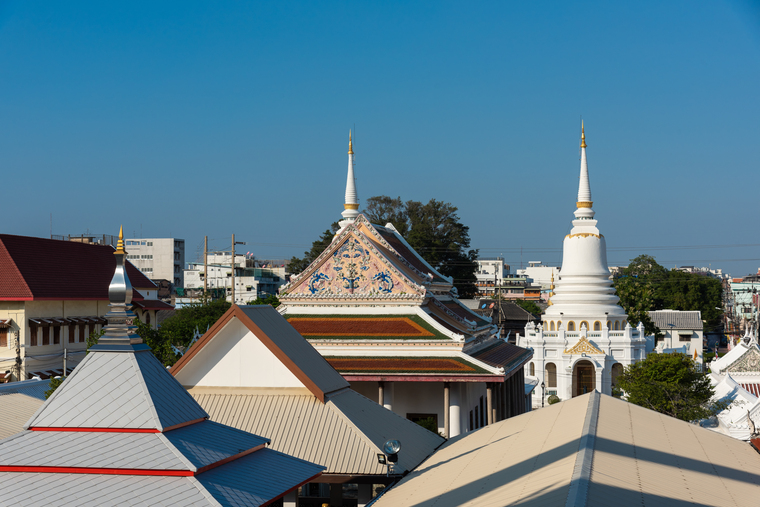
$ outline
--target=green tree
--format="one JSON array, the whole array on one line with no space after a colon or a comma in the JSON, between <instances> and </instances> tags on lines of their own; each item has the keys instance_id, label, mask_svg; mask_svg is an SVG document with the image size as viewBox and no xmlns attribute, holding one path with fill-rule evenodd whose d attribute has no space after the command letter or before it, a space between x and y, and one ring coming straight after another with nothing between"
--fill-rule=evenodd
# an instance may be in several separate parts
<instances>
[{"instance_id":1,"label":"green tree","mask_svg":"<svg viewBox=\"0 0 760 507\"><path fill-rule=\"evenodd\" d=\"M46 399L48 399L55 391L62 384L66 377L61 377L57 378L51 378L49 384L49 388L44 393Z\"/></svg>"},{"instance_id":2,"label":"green tree","mask_svg":"<svg viewBox=\"0 0 760 507\"><path fill-rule=\"evenodd\" d=\"M530 301L521 299L517 299L512 301L519 306L532 314L538 318L542 313L541 309L534 301Z\"/></svg>"},{"instance_id":3,"label":"green tree","mask_svg":"<svg viewBox=\"0 0 760 507\"><path fill-rule=\"evenodd\" d=\"M623 391L627 401L685 421L694 421L708 417L726 406L722 404L718 407L711 405L710 401L714 394L709 378L699 370L699 366L687 355L680 353L672 354L650 354L643 360L625 367L623 372L617 379L617 386Z\"/></svg>"},{"instance_id":4,"label":"green tree","mask_svg":"<svg viewBox=\"0 0 760 507\"><path fill-rule=\"evenodd\" d=\"M667 278L667 270L658 264L653 257L646 255L640 255L631 261L628 267L619 272L613 279L613 285L620 300L620 304L626 311L629 323L633 326L637 326L639 322L643 323L646 335L662 336L660 329L654 324L649 316L648 312L656 308L655 301L655 290L654 281Z\"/></svg>"},{"instance_id":5,"label":"green tree","mask_svg":"<svg viewBox=\"0 0 760 507\"><path fill-rule=\"evenodd\" d=\"M335 234L339 229L338 223L334 222L329 229L323 232L319 239L313 242L310 250L304 252L304 256L300 258L295 256L291 258L288 264L288 272L293 275L297 275L306 269L331 243Z\"/></svg>"},{"instance_id":6,"label":"green tree","mask_svg":"<svg viewBox=\"0 0 760 507\"><path fill-rule=\"evenodd\" d=\"M277 296L270 294L263 299L258 296L255 300L251 300L246 303L249 305L269 305L276 308L281 304Z\"/></svg>"}]
</instances>

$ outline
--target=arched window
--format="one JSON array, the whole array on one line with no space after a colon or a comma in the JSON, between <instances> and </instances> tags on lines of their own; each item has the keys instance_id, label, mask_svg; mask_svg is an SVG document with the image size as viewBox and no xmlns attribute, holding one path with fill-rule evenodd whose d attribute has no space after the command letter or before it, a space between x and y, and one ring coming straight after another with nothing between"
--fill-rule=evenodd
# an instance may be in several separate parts
<instances>
[{"instance_id":1,"label":"arched window","mask_svg":"<svg viewBox=\"0 0 760 507\"><path fill-rule=\"evenodd\" d=\"M617 384L617 380L619 375L623 373L623 368L622 364L618 363L616 363L612 366L611 371L611 382L613 389ZM614 395L614 390L613 393Z\"/></svg>"},{"instance_id":2,"label":"arched window","mask_svg":"<svg viewBox=\"0 0 760 507\"><path fill-rule=\"evenodd\" d=\"M615 321L614 328L614 330L618 330L620 329L620 325L619 321Z\"/></svg>"},{"instance_id":3,"label":"arched window","mask_svg":"<svg viewBox=\"0 0 760 507\"><path fill-rule=\"evenodd\" d=\"M545 367L545 376L547 387L552 388L557 388L557 369L555 364L551 363L547 363Z\"/></svg>"},{"instance_id":4,"label":"arched window","mask_svg":"<svg viewBox=\"0 0 760 507\"><path fill-rule=\"evenodd\" d=\"M551 321L550 324L550 329L551 331L555 331L555 325L554 321Z\"/></svg>"},{"instance_id":5,"label":"arched window","mask_svg":"<svg viewBox=\"0 0 760 507\"><path fill-rule=\"evenodd\" d=\"M587 330L591 330L590 329L589 325L587 321L582 321L580 327L581 330L585 325L585 329Z\"/></svg>"},{"instance_id":6,"label":"arched window","mask_svg":"<svg viewBox=\"0 0 760 507\"><path fill-rule=\"evenodd\" d=\"M595 321L594 326L594 331L601 331L601 323L599 321Z\"/></svg>"},{"instance_id":7,"label":"arched window","mask_svg":"<svg viewBox=\"0 0 760 507\"><path fill-rule=\"evenodd\" d=\"M575 326L574 321L569 321L567 325L567 330L570 331L575 331Z\"/></svg>"},{"instance_id":8,"label":"arched window","mask_svg":"<svg viewBox=\"0 0 760 507\"><path fill-rule=\"evenodd\" d=\"M610 330L612 329L611 321L608 320L607 323L607 329Z\"/></svg>"},{"instance_id":9,"label":"arched window","mask_svg":"<svg viewBox=\"0 0 760 507\"><path fill-rule=\"evenodd\" d=\"M529 372L530 370L530 376L535 376L535 365L532 361L530 364Z\"/></svg>"}]
</instances>

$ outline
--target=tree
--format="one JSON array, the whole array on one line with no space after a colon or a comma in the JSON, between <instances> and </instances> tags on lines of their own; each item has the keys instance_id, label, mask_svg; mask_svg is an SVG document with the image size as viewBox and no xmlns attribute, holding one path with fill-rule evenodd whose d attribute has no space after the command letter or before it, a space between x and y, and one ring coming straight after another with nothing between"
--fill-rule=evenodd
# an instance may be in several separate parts
<instances>
[{"instance_id":1,"label":"tree","mask_svg":"<svg viewBox=\"0 0 760 507\"><path fill-rule=\"evenodd\" d=\"M48 399L63 382L66 378L65 376L63 377L51 378L47 388L49 389L44 392L45 399Z\"/></svg>"},{"instance_id":2,"label":"tree","mask_svg":"<svg viewBox=\"0 0 760 507\"><path fill-rule=\"evenodd\" d=\"M538 318L542 313L541 309L534 301L530 301L521 299L517 299L512 301L519 306L532 314Z\"/></svg>"},{"instance_id":3,"label":"tree","mask_svg":"<svg viewBox=\"0 0 760 507\"><path fill-rule=\"evenodd\" d=\"M625 309L630 325L636 326L641 322L647 335L663 336L660 330L653 322L647 313L655 307L653 280L662 279L667 276L667 271L655 261L653 257L646 255L640 255L631 261L628 267L619 272L613 279L613 285L620 300L620 305Z\"/></svg>"},{"instance_id":4,"label":"tree","mask_svg":"<svg viewBox=\"0 0 760 507\"><path fill-rule=\"evenodd\" d=\"M317 240L313 242L310 250L304 252L304 257L300 258L295 256L290 259L288 266L288 272L293 275L299 274L307 268L331 243L335 234L339 229L338 223L334 222L329 229L322 233L321 237Z\"/></svg>"},{"instance_id":5,"label":"tree","mask_svg":"<svg viewBox=\"0 0 760 507\"><path fill-rule=\"evenodd\" d=\"M277 296L270 294L263 299L258 296L255 300L251 300L246 303L249 305L269 305L276 308L281 304Z\"/></svg>"},{"instance_id":6,"label":"tree","mask_svg":"<svg viewBox=\"0 0 760 507\"><path fill-rule=\"evenodd\" d=\"M665 354L650 354L643 360L625 367L623 372L617 379L617 386L624 391L627 401L685 421L694 421L708 417L726 405L712 406L710 401L714 394L709 378L699 371L699 366L687 355L681 353Z\"/></svg>"}]
</instances>

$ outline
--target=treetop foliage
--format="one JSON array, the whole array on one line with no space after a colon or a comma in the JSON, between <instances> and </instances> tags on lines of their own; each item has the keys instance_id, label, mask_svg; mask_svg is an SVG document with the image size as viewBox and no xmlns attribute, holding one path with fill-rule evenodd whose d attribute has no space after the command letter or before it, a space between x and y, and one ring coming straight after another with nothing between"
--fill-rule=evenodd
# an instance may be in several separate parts
<instances>
[{"instance_id":1,"label":"treetop foliage","mask_svg":"<svg viewBox=\"0 0 760 507\"><path fill-rule=\"evenodd\" d=\"M623 372L617 379L617 387L623 390L627 401L685 421L694 421L706 418L725 407L724 404L711 405L710 401L714 394L709 378L699 370L699 366L687 355L681 353L665 354L651 353L643 360L625 367Z\"/></svg>"},{"instance_id":2,"label":"treetop foliage","mask_svg":"<svg viewBox=\"0 0 760 507\"><path fill-rule=\"evenodd\" d=\"M648 255L640 255L631 261L628 267L614 276L613 283L621 304L628 314L630 324L637 325L639 321L644 324L646 334L661 334L648 315L648 311L668 309L685 311L699 310L706 323L705 330L710 330L719 327L722 314L722 298L722 285L720 280L705 275L689 273L677 270L668 270L658 264L654 258Z\"/></svg>"}]
</instances>

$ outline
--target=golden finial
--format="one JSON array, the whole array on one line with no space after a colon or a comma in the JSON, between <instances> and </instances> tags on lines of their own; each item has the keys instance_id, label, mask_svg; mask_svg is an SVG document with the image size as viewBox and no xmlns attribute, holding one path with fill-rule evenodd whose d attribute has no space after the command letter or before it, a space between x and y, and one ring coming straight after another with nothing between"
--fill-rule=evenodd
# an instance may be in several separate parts
<instances>
[{"instance_id":1,"label":"golden finial","mask_svg":"<svg viewBox=\"0 0 760 507\"><path fill-rule=\"evenodd\" d=\"M353 154L352 146L351 129L349 132L349 149L348 154Z\"/></svg>"},{"instance_id":2,"label":"golden finial","mask_svg":"<svg viewBox=\"0 0 760 507\"><path fill-rule=\"evenodd\" d=\"M585 132L583 122L582 120L582 139L581 148L586 148L587 146L585 140Z\"/></svg>"},{"instance_id":3,"label":"golden finial","mask_svg":"<svg viewBox=\"0 0 760 507\"><path fill-rule=\"evenodd\" d=\"M555 287L554 282L554 274L552 269L551 280L550 291L548 301L548 306L552 306L553 304L550 297L554 296L554 291Z\"/></svg>"},{"instance_id":4,"label":"golden finial","mask_svg":"<svg viewBox=\"0 0 760 507\"><path fill-rule=\"evenodd\" d=\"M125 254L127 253L124 248L123 235L123 226L124 225L120 226L119 238L117 244L116 251L113 253L118 254Z\"/></svg>"}]
</instances>

